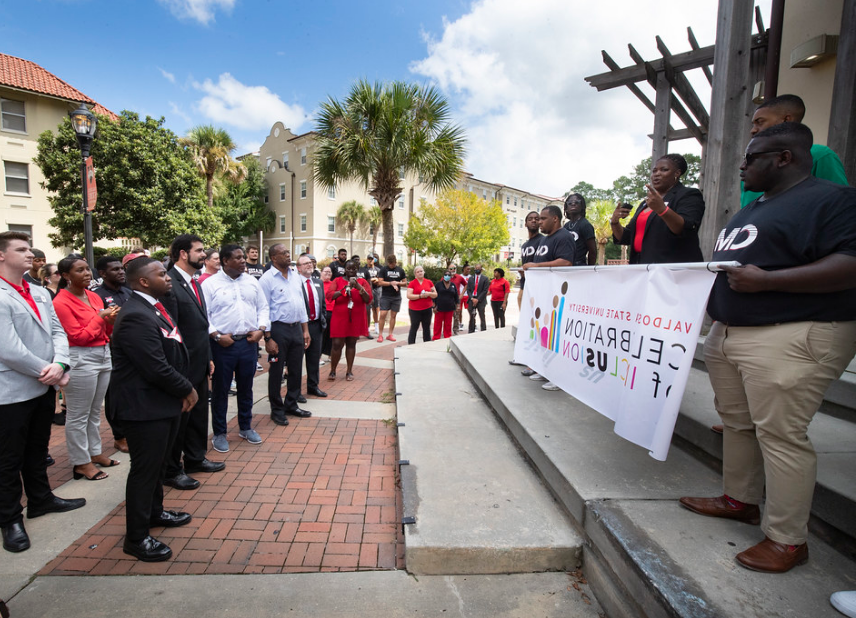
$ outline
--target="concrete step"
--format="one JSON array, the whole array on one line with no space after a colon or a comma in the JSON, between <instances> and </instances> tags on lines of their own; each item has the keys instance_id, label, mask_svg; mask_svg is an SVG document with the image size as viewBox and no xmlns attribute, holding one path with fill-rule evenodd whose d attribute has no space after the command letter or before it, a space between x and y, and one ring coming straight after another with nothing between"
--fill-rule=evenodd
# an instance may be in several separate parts
<instances>
[{"instance_id":1,"label":"concrete step","mask_svg":"<svg viewBox=\"0 0 856 618\"><path fill-rule=\"evenodd\" d=\"M520 375L520 367L507 365L514 352L510 334L490 332L452 339L452 353L541 474L551 490L585 532L584 570L608 616L614 617L783 616L837 616L827 601L831 592L856 587L856 564L813 535L810 539L811 557L809 564L784 575L774 576L748 571L736 565L734 554L764 538L758 528L740 523L700 517L680 508L676 499L683 495L715 495L721 491L721 477L715 470L674 445L665 463L650 458L646 451L614 435L612 422L563 392L549 392Z\"/></svg>"},{"instance_id":2,"label":"concrete step","mask_svg":"<svg viewBox=\"0 0 856 618\"><path fill-rule=\"evenodd\" d=\"M471 574L516 573L576 569L580 563L583 540L519 451L450 353L448 340L400 348L395 363L399 433L400 457L410 463L401 467L404 517L413 517L416 523L405 525L406 567L413 574Z\"/></svg>"}]
</instances>

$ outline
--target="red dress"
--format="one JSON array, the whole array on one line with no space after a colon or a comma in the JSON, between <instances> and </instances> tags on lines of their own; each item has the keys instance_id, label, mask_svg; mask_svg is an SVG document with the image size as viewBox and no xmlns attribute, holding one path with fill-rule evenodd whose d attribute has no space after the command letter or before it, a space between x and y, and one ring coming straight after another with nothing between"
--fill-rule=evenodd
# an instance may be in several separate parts
<instances>
[{"instance_id":1,"label":"red dress","mask_svg":"<svg viewBox=\"0 0 856 618\"><path fill-rule=\"evenodd\" d=\"M333 309L330 330L330 338L359 337L368 335L368 329L366 317L366 305L358 291L351 289L350 298L353 302L351 308L348 307L350 297L342 295L333 300ZM332 284L325 295L327 300L331 300L334 293L343 290L347 285L347 279L340 276L331 282ZM370 306L371 303L371 286L364 278L358 278L356 282L368 292Z\"/></svg>"}]
</instances>

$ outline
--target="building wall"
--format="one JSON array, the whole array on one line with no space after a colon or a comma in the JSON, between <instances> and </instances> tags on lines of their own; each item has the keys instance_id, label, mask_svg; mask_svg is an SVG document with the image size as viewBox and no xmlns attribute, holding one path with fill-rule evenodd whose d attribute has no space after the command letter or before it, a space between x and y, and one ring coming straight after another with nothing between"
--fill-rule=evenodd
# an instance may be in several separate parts
<instances>
[{"instance_id":1,"label":"building wall","mask_svg":"<svg viewBox=\"0 0 856 618\"><path fill-rule=\"evenodd\" d=\"M816 143L826 144L828 130L836 61L835 57L825 60L810 68L790 68L790 57L792 50L801 44L817 36L824 34L839 35L844 0L789 0L785 4L784 24L782 40L778 90L778 94L796 94L805 101L807 111L804 121L812 130Z\"/></svg>"},{"instance_id":2,"label":"building wall","mask_svg":"<svg viewBox=\"0 0 856 618\"><path fill-rule=\"evenodd\" d=\"M32 226L33 246L44 251L49 262L56 262L68 252L64 248L52 248L47 234L53 229L46 223L54 214L47 199L47 192L38 185L45 180L40 169L31 161L37 154L38 135L45 130L55 130L67 113L68 105L65 101L0 87L0 98L24 103L26 130L22 132L0 128L0 189L0 232L22 226ZM27 193L8 191L6 173L6 162L21 163L27 166L29 188Z\"/></svg>"}]
</instances>

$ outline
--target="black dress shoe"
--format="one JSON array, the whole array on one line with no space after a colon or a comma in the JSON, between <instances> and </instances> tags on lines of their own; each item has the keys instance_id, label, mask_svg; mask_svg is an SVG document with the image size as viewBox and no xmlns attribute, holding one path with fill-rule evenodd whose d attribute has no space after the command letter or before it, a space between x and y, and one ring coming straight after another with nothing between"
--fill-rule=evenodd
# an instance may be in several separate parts
<instances>
[{"instance_id":1,"label":"black dress shoe","mask_svg":"<svg viewBox=\"0 0 856 618\"><path fill-rule=\"evenodd\" d=\"M303 404L307 403L307 400L305 396L301 394L300 394L296 399L298 403Z\"/></svg>"},{"instance_id":2,"label":"black dress shoe","mask_svg":"<svg viewBox=\"0 0 856 618\"><path fill-rule=\"evenodd\" d=\"M271 414L271 420L277 425L283 426L287 426L289 423L288 419L283 415L282 416Z\"/></svg>"},{"instance_id":3,"label":"black dress shoe","mask_svg":"<svg viewBox=\"0 0 856 618\"><path fill-rule=\"evenodd\" d=\"M169 559L172 555L171 549L165 544L150 536L148 536L141 541L135 543L125 539L123 546L124 553L131 555L144 562L157 562Z\"/></svg>"},{"instance_id":4,"label":"black dress shoe","mask_svg":"<svg viewBox=\"0 0 856 618\"><path fill-rule=\"evenodd\" d=\"M59 413L55 413L53 417L53 421L52 421L54 425L63 426L66 424L66 420L67 412L63 411Z\"/></svg>"},{"instance_id":5,"label":"black dress shoe","mask_svg":"<svg viewBox=\"0 0 856 618\"><path fill-rule=\"evenodd\" d=\"M27 513L27 517L31 519L39 517L49 513L64 512L74 510L83 507L87 501L83 498L65 500L55 496L51 496L50 500L37 504L28 504Z\"/></svg>"},{"instance_id":6,"label":"black dress shoe","mask_svg":"<svg viewBox=\"0 0 856 618\"><path fill-rule=\"evenodd\" d=\"M193 490L198 488L201 483L197 480L192 478L184 472L180 472L177 476L164 479L163 484L181 490Z\"/></svg>"},{"instance_id":7,"label":"black dress shoe","mask_svg":"<svg viewBox=\"0 0 856 618\"><path fill-rule=\"evenodd\" d=\"M307 393L317 397L328 397L327 393L317 388L312 388L314 389L307 389Z\"/></svg>"},{"instance_id":8,"label":"black dress shoe","mask_svg":"<svg viewBox=\"0 0 856 618\"><path fill-rule=\"evenodd\" d=\"M202 462L195 464L189 464L185 463L184 467L185 473L195 473L200 472L211 473L223 470L227 465L223 462L213 462L206 459L202 459Z\"/></svg>"},{"instance_id":9,"label":"black dress shoe","mask_svg":"<svg viewBox=\"0 0 856 618\"><path fill-rule=\"evenodd\" d=\"M296 408L293 410L286 410L285 414L291 415L303 418L311 417L311 412L300 408Z\"/></svg>"},{"instance_id":10,"label":"black dress shoe","mask_svg":"<svg viewBox=\"0 0 856 618\"><path fill-rule=\"evenodd\" d=\"M185 525L190 522L192 518L189 513L165 510L157 517L155 517L150 520L150 526L177 527Z\"/></svg>"},{"instance_id":11,"label":"black dress shoe","mask_svg":"<svg viewBox=\"0 0 856 618\"><path fill-rule=\"evenodd\" d=\"M27 550L30 546L30 541L26 531L22 522L17 522L2 527L3 546L7 551L14 552L21 552Z\"/></svg>"},{"instance_id":12,"label":"black dress shoe","mask_svg":"<svg viewBox=\"0 0 856 618\"><path fill-rule=\"evenodd\" d=\"M55 464L56 463L53 457L48 452L46 459L46 466L49 467Z\"/></svg>"}]
</instances>

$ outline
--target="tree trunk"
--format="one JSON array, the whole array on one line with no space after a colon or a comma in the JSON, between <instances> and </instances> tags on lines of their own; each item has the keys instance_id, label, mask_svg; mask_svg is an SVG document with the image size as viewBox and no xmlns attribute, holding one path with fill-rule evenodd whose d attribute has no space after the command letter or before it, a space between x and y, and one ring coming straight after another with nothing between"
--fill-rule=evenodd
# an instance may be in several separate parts
<instances>
[{"instance_id":1,"label":"tree trunk","mask_svg":"<svg viewBox=\"0 0 856 618\"><path fill-rule=\"evenodd\" d=\"M354 255L353 239L354 235L354 228L353 226L349 226L349 235L350 241L349 239L350 249L350 255Z\"/></svg>"},{"instance_id":2,"label":"tree trunk","mask_svg":"<svg viewBox=\"0 0 856 618\"><path fill-rule=\"evenodd\" d=\"M383 240L383 250L382 263L385 263L386 257L395 253L394 248L395 239L394 232L394 221L392 203L387 207L381 203L381 209L384 239Z\"/></svg>"},{"instance_id":3,"label":"tree trunk","mask_svg":"<svg viewBox=\"0 0 856 618\"><path fill-rule=\"evenodd\" d=\"M207 199L209 211L213 206L213 176L206 176L206 187Z\"/></svg>"}]
</instances>

